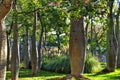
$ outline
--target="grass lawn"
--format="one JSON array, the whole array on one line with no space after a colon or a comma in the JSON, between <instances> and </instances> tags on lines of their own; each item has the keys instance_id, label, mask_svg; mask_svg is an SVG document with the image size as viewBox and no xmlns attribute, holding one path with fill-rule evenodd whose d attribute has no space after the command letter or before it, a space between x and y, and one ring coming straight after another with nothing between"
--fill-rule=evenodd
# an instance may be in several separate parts
<instances>
[{"instance_id":1,"label":"grass lawn","mask_svg":"<svg viewBox=\"0 0 120 80\"><path fill-rule=\"evenodd\" d=\"M116 69L116 71L114 72L101 74L86 74L84 75L92 80L120 80L120 69Z\"/></svg>"},{"instance_id":2,"label":"grass lawn","mask_svg":"<svg viewBox=\"0 0 120 80\"><path fill-rule=\"evenodd\" d=\"M20 71L19 80L46 80L51 79L52 80L52 78L61 77L68 75L66 74L61 74L52 72L42 71L37 75L36 76L32 76L31 71L32 70L27 70L21 69ZM84 74L86 77L91 79L92 80L120 80L120 69L116 69L116 71L115 72L100 74L94 74L96 73L92 74ZM10 75L11 75L9 70L7 73L7 80L10 80Z\"/></svg>"},{"instance_id":3,"label":"grass lawn","mask_svg":"<svg viewBox=\"0 0 120 80\"><path fill-rule=\"evenodd\" d=\"M61 74L52 72L42 71L35 76L32 76L32 74L31 70L26 69L28 70L22 69L21 68L19 76L19 80L46 80L58 77L64 77L65 75L66 74ZM7 73L7 80L12 80L10 78L11 74L9 70Z\"/></svg>"}]
</instances>

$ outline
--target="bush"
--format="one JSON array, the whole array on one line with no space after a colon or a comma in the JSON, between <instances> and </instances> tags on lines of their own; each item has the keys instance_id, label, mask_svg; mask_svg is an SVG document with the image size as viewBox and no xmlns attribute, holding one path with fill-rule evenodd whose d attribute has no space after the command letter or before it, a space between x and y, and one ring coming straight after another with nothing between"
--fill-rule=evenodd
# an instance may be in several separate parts
<instances>
[{"instance_id":1,"label":"bush","mask_svg":"<svg viewBox=\"0 0 120 80\"><path fill-rule=\"evenodd\" d=\"M97 58L97 57L94 56L89 53L90 54L87 54L85 63L85 67L84 72L86 73L90 73L97 72L101 67L100 63Z\"/></svg>"},{"instance_id":2,"label":"bush","mask_svg":"<svg viewBox=\"0 0 120 80\"><path fill-rule=\"evenodd\" d=\"M44 70L56 72L63 73L70 73L70 62L69 57L64 55L63 57L63 55L57 56L57 55L52 58L48 58L43 60L43 64L42 69ZM92 54L87 54L85 63L85 67L84 72L86 73L90 73L98 71L100 68L100 63L96 57L91 55Z\"/></svg>"},{"instance_id":3,"label":"bush","mask_svg":"<svg viewBox=\"0 0 120 80\"><path fill-rule=\"evenodd\" d=\"M59 56L54 56L54 58L46 60L46 58L43 62L42 70L43 69L44 70L56 72L63 73L70 73L70 65L69 58L66 56L64 56L60 55L62 56L57 57Z\"/></svg>"}]
</instances>

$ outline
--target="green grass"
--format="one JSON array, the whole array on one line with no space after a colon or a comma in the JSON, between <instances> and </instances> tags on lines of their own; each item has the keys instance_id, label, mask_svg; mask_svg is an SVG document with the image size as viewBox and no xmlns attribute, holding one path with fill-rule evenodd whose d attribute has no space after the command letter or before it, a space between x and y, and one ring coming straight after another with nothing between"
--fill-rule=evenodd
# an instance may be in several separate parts
<instances>
[{"instance_id":1,"label":"green grass","mask_svg":"<svg viewBox=\"0 0 120 80\"><path fill-rule=\"evenodd\" d=\"M120 69L116 69L115 72L108 73L104 73L103 75L103 73L99 74L94 74L96 73L92 74L84 74L84 75L92 80L120 80Z\"/></svg>"},{"instance_id":2,"label":"green grass","mask_svg":"<svg viewBox=\"0 0 120 80\"><path fill-rule=\"evenodd\" d=\"M19 76L19 80L46 80L59 77L64 77L66 75L64 74L56 73L52 72L42 71L35 76L32 76L32 74L31 70L29 70L21 69L20 72ZM7 71L7 80L12 80L10 78L11 74L10 71Z\"/></svg>"},{"instance_id":3,"label":"green grass","mask_svg":"<svg viewBox=\"0 0 120 80\"><path fill-rule=\"evenodd\" d=\"M42 71L39 73L37 74L39 75L33 76L32 77L31 70L27 70L21 69L20 71L19 80L46 80L51 79L52 80L53 78L62 77L67 75L69 74L61 74L52 72ZM85 77L86 75L86 77L91 79L92 80L120 80L120 69L116 69L116 71L115 72L100 74L94 74L96 73L92 74L84 74ZM7 73L7 80L10 80L10 75L11 75L9 70Z\"/></svg>"}]
</instances>

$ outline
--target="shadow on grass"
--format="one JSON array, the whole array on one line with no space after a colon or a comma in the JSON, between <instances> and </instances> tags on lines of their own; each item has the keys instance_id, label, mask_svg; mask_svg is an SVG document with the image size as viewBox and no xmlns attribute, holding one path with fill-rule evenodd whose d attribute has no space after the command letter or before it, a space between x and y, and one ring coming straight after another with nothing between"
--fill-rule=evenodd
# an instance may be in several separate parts
<instances>
[{"instance_id":1,"label":"shadow on grass","mask_svg":"<svg viewBox=\"0 0 120 80\"><path fill-rule=\"evenodd\" d=\"M63 76L65 74L56 73L52 72L44 71L39 72L38 74L33 76L32 73L33 72L29 69L20 69L19 74L19 78L26 78L30 77L28 78L33 77L45 77L58 76ZM11 72L9 70L7 73L7 78L8 80L11 76Z\"/></svg>"},{"instance_id":2,"label":"shadow on grass","mask_svg":"<svg viewBox=\"0 0 120 80\"><path fill-rule=\"evenodd\" d=\"M109 72L108 70L104 69L103 70L95 74L92 74L88 76L91 77L98 77L102 78L101 77L105 79L103 80L120 80L120 69L116 69L116 71L114 72Z\"/></svg>"},{"instance_id":3,"label":"shadow on grass","mask_svg":"<svg viewBox=\"0 0 120 80\"><path fill-rule=\"evenodd\" d=\"M104 75L110 73L106 68L102 70L103 71L98 72L95 74L93 75L95 76L100 75Z\"/></svg>"}]
</instances>

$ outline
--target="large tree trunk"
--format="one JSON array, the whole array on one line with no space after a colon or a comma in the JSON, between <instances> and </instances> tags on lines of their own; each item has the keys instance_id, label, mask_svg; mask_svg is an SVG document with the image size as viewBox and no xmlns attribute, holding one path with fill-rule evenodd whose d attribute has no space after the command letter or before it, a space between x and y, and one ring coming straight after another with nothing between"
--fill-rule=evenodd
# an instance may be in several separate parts
<instances>
[{"instance_id":1,"label":"large tree trunk","mask_svg":"<svg viewBox=\"0 0 120 80\"><path fill-rule=\"evenodd\" d=\"M25 43L25 50L24 63L24 68L27 69L29 68L30 57L29 46L29 42L28 37L29 39L28 30L29 30L28 26L26 26L26 30Z\"/></svg>"},{"instance_id":2,"label":"large tree trunk","mask_svg":"<svg viewBox=\"0 0 120 80\"><path fill-rule=\"evenodd\" d=\"M109 27L107 37L108 41L107 39L108 43L107 41L107 59L106 57L107 61L107 70L111 72L115 71L115 59L116 61L115 56L115 46L114 41L115 43L115 39L114 36L115 38L114 31L114 25L112 12L113 6L113 2L115 1L110 1L108 4L110 9L110 13L108 15L109 22L108 25Z\"/></svg>"},{"instance_id":3,"label":"large tree trunk","mask_svg":"<svg viewBox=\"0 0 120 80\"><path fill-rule=\"evenodd\" d=\"M6 65L7 61L6 63L7 59L6 61L7 53L7 48L6 35L5 25L5 21L4 20L7 15L9 12L11 8L12 2L12 0L3 0L3 1L0 5L0 80L5 80L6 76Z\"/></svg>"},{"instance_id":4,"label":"large tree trunk","mask_svg":"<svg viewBox=\"0 0 120 80\"><path fill-rule=\"evenodd\" d=\"M44 29L44 26L42 21L42 17L43 16L39 15L39 12L38 15L41 25L41 31L39 39L40 37L39 41L38 50L38 71L40 71L42 66L42 41Z\"/></svg>"},{"instance_id":5,"label":"large tree trunk","mask_svg":"<svg viewBox=\"0 0 120 80\"><path fill-rule=\"evenodd\" d=\"M34 14L34 23L33 28L32 41L32 56L31 54L32 60L32 74L35 75L37 74L38 70L38 56L36 48L36 29L37 15L37 11L35 11Z\"/></svg>"},{"instance_id":6,"label":"large tree trunk","mask_svg":"<svg viewBox=\"0 0 120 80\"><path fill-rule=\"evenodd\" d=\"M17 14L16 1L14 1L14 5L13 8L14 12L13 17L13 45L12 50L11 63L11 80L18 80L19 71L19 67L20 59L18 58L20 58L18 50L18 31L17 18Z\"/></svg>"},{"instance_id":7,"label":"large tree trunk","mask_svg":"<svg viewBox=\"0 0 120 80\"><path fill-rule=\"evenodd\" d=\"M116 36L118 43L118 47L117 45L118 49L117 60L117 68L120 68L120 29L119 20L120 8L120 4L119 2L119 6L116 18Z\"/></svg>"},{"instance_id":8,"label":"large tree trunk","mask_svg":"<svg viewBox=\"0 0 120 80\"><path fill-rule=\"evenodd\" d=\"M1 38L0 43L0 78L1 80L5 80L6 76L6 63L7 49L6 36L5 25L4 20L2 21L0 21L0 40Z\"/></svg>"},{"instance_id":9,"label":"large tree trunk","mask_svg":"<svg viewBox=\"0 0 120 80\"><path fill-rule=\"evenodd\" d=\"M83 18L82 17L78 20L73 20L71 25L70 38L69 49L70 53L70 57L71 71L71 75L77 75L78 76L83 74L85 62L85 42L84 29L83 22Z\"/></svg>"}]
</instances>

